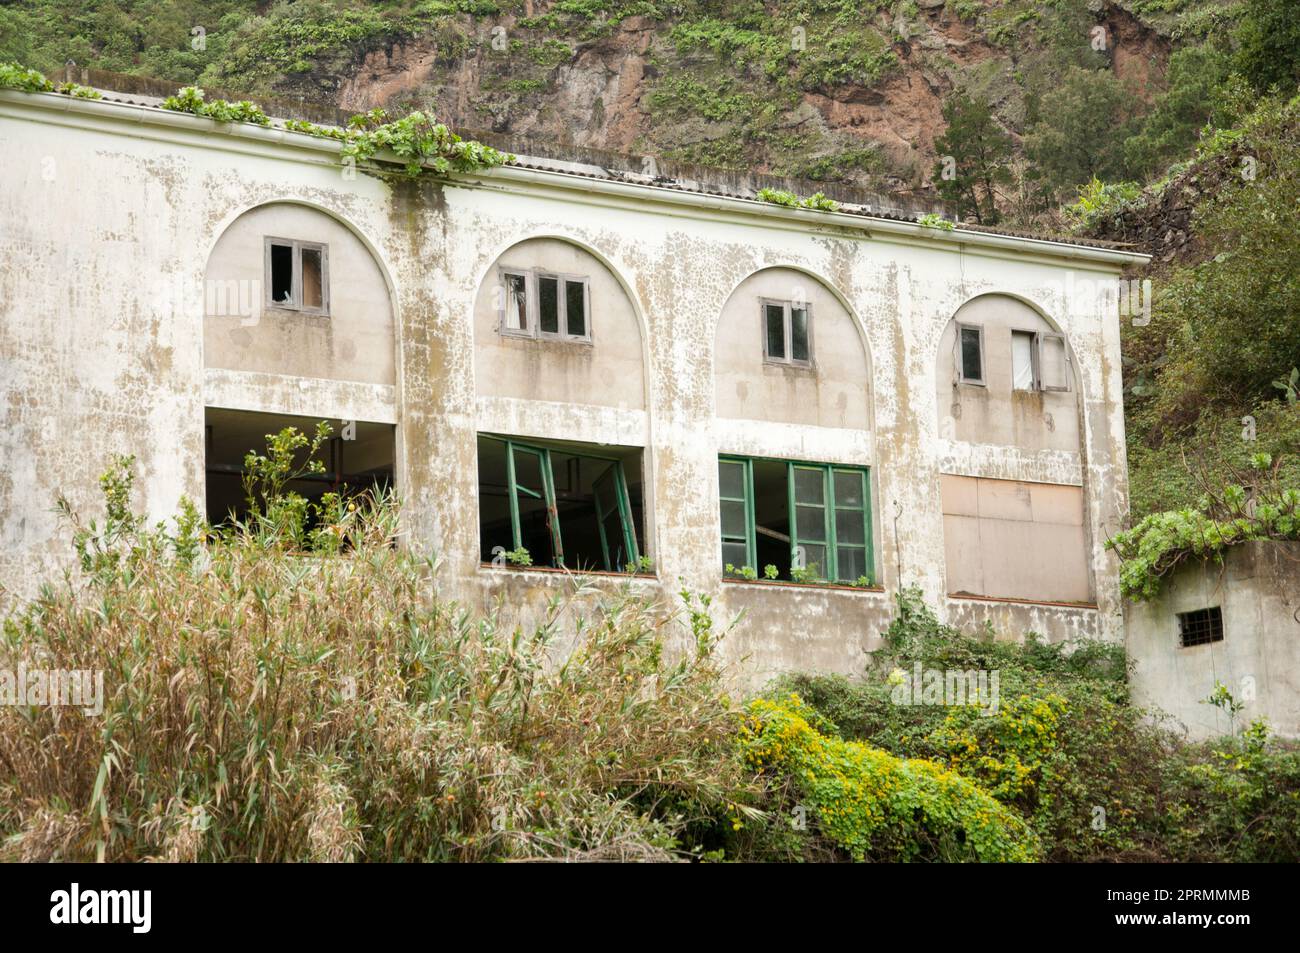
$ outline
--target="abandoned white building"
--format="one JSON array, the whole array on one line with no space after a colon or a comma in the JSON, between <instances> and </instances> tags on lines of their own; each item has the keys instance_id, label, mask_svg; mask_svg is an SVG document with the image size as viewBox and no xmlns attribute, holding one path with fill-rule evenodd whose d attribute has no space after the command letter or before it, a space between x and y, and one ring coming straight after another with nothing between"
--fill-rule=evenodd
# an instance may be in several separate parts
<instances>
[{"instance_id":1,"label":"abandoned white building","mask_svg":"<svg viewBox=\"0 0 1300 953\"><path fill-rule=\"evenodd\" d=\"M0 91L0 580L22 594L67 561L68 538L51 507L57 493L91 510L110 454L134 453L142 502L156 519L172 514L180 497L204 500L214 521L237 505L241 457L279 426L329 420L337 432L321 486L391 481L403 500L408 542L439 553L444 595L526 617L569 582L560 568L591 571L596 588L626 585L672 602L681 587L711 595L719 619L745 614L725 644L757 680L788 668L856 673L889 620L898 588L915 584L951 623L1061 638L1123 638L1116 564L1104 541L1124 524L1127 502L1116 277L1146 257L1122 249L961 227L937 228L885 208L846 204L837 212L785 208L699 181L530 156L486 173L408 179L340 166L338 142L271 127L216 122L141 102ZM501 554L523 548L534 568L502 564Z\"/></svg>"}]
</instances>

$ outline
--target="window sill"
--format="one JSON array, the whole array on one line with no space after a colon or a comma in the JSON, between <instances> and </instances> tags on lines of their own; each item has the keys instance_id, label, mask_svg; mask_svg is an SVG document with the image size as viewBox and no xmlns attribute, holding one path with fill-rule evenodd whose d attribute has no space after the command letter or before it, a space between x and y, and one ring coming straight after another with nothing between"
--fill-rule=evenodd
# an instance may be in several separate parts
<instances>
[{"instance_id":1,"label":"window sill","mask_svg":"<svg viewBox=\"0 0 1300 953\"><path fill-rule=\"evenodd\" d=\"M765 358L763 362L763 368L792 373L801 376L817 376L817 366L813 363L792 363Z\"/></svg>"},{"instance_id":2,"label":"window sill","mask_svg":"<svg viewBox=\"0 0 1300 953\"><path fill-rule=\"evenodd\" d=\"M328 311L319 311L286 307L279 305L263 304L262 315L299 316L303 317L329 319L331 315Z\"/></svg>"},{"instance_id":3,"label":"window sill","mask_svg":"<svg viewBox=\"0 0 1300 953\"><path fill-rule=\"evenodd\" d=\"M594 347L594 340L590 337L567 337L556 335L540 334L533 334L511 331L499 330L498 333L501 338L515 341L535 343L541 345Z\"/></svg>"},{"instance_id":4,"label":"window sill","mask_svg":"<svg viewBox=\"0 0 1300 953\"><path fill-rule=\"evenodd\" d=\"M840 583L819 582L801 583L784 580L776 580L760 579L750 580L742 578L724 576L721 581L725 584L806 590L825 590L859 593L884 594L883 586L874 585L870 586L857 586Z\"/></svg>"},{"instance_id":5,"label":"window sill","mask_svg":"<svg viewBox=\"0 0 1300 953\"><path fill-rule=\"evenodd\" d=\"M957 600L1053 607L1091 610L1095 612L1098 608L1097 603L1062 601L1036 600L1013 597L986 596L962 592L964 593L948 593L948 598Z\"/></svg>"},{"instance_id":6,"label":"window sill","mask_svg":"<svg viewBox=\"0 0 1300 953\"><path fill-rule=\"evenodd\" d=\"M480 571L497 572L513 572L549 576L614 578L619 579L633 579L658 582L658 577L656 573L638 572L634 573L597 570L576 570L545 566L519 566L511 565L499 566L489 562L480 562L479 567Z\"/></svg>"}]
</instances>

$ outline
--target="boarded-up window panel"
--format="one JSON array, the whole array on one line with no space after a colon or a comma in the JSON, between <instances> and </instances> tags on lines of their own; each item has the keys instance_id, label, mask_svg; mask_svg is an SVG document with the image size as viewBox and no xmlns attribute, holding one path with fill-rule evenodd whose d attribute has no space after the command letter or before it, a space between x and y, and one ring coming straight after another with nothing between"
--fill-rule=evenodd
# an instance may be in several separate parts
<instances>
[{"instance_id":1,"label":"boarded-up window panel","mask_svg":"<svg viewBox=\"0 0 1300 953\"><path fill-rule=\"evenodd\" d=\"M951 594L1055 602L1091 602L1090 554L1084 520L1082 487L942 475L941 483L948 590Z\"/></svg>"}]
</instances>

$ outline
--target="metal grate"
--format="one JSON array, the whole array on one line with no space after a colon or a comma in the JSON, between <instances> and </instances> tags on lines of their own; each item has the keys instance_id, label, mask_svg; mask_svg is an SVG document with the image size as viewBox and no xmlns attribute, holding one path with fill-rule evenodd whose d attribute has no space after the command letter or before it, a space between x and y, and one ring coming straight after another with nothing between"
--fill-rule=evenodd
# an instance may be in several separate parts
<instances>
[{"instance_id":1,"label":"metal grate","mask_svg":"<svg viewBox=\"0 0 1300 953\"><path fill-rule=\"evenodd\" d=\"M1181 647L1190 647L1224 640L1224 634L1221 607L1212 607L1184 613L1177 614Z\"/></svg>"}]
</instances>

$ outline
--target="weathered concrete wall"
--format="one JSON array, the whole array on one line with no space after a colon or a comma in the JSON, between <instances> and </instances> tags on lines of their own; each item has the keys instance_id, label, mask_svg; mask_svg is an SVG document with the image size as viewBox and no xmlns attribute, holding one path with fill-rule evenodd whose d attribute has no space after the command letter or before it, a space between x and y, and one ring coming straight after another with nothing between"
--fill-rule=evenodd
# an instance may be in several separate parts
<instances>
[{"instance_id":1,"label":"weathered concrete wall","mask_svg":"<svg viewBox=\"0 0 1300 953\"><path fill-rule=\"evenodd\" d=\"M527 401L645 410L645 351L640 325L634 305L617 277L590 252L569 242L552 239L530 239L508 249L488 267L474 299L475 371L478 395ZM590 329L591 343L564 340L523 338L501 334L498 329L501 291L498 269L506 267L524 270L534 269L588 277L591 304Z\"/></svg>"},{"instance_id":2,"label":"weathered concrete wall","mask_svg":"<svg viewBox=\"0 0 1300 953\"><path fill-rule=\"evenodd\" d=\"M223 231L210 256L205 273L204 359L207 367L279 375L394 385L396 345L390 292L382 273L366 246L344 225L324 212L302 205L275 203L248 210ZM328 252L329 314L319 315L265 307L263 246L265 236L324 243Z\"/></svg>"},{"instance_id":3,"label":"weathered concrete wall","mask_svg":"<svg viewBox=\"0 0 1300 953\"><path fill-rule=\"evenodd\" d=\"M718 320L715 345L716 416L725 419L756 419L780 423L869 431L871 374L858 322L826 285L807 274L785 268L769 268L746 278L729 297ZM780 365L764 361L764 334L760 301L764 299L805 302L810 311L812 367Z\"/></svg>"},{"instance_id":4,"label":"weathered concrete wall","mask_svg":"<svg viewBox=\"0 0 1300 953\"><path fill-rule=\"evenodd\" d=\"M1126 649L1135 666L1131 683L1135 702L1165 712L1193 738L1199 739L1227 734L1233 729L1227 713L1204 702L1221 682L1245 707L1237 716L1238 731L1255 718L1265 718L1274 732L1287 737L1300 737L1300 570L1300 543L1252 542L1228 550L1222 564L1197 562L1180 567L1153 600L1129 605L1127 613ZM1222 614L1224 640L1181 648L1177 614L1218 606Z\"/></svg>"},{"instance_id":5,"label":"weathered concrete wall","mask_svg":"<svg viewBox=\"0 0 1300 953\"><path fill-rule=\"evenodd\" d=\"M99 475L109 452L136 453L144 501L155 518L171 513L181 493L202 499L205 405L395 423L408 540L439 553L444 595L483 607L502 594L514 613L564 579L480 567L477 533L476 433L486 431L645 447L647 548L659 578L643 584L669 604L680 586L711 595L719 621L746 610L729 644L761 673L800 667L855 672L890 614L891 592L917 584L941 613L969 624L992 617L1013 637L1031 627L1049 637L1119 638L1121 615L1112 558L1098 542L1120 527L1126 500L1117 313L1101 289L1121 266L1082 249L1045 243L999 248L982 236L906 227L899 232L862 220L627 186L603 191L576 177L511 169L441 183L342 174L328 143L276 131L227 129L203 120L134 107L0 92L0 138L8 159L0 200L4 262L0 269L0 579L22 591L66 561L68 538L47 511L57 492L93 512ZM305 377L293 363L273 371L204 367L203 277L212 251L246 211L281 203L304 205L340 224L368 251L388 290L395 327L394 379L331 380L326 366ZM884 593L723 583L718 552L717 457L720 451L871 466L877 565ZM977 444L942 435L936 374L943 333L964 303L989 292L1027 300L1070 337L1081 411L1080 452ZM946 599L941 473L1082 486L1097 610ZM486 354L481 296L503 251L538 238L593 255L617 282L640 332L638 341L616 296L620 383L596 373L589 389L566 389L569 357L539 354L533 382L560 390L517 389ZM826 291L814 321L829 313L844 335L841 393L812 420L753 399L718 415L720 319L748 278L769 269L790 269ZM644 398L637 403L632 351L640 352ZM866 362L870 380L848 380L852 362Z\"/></svg>"}]
</instances>

